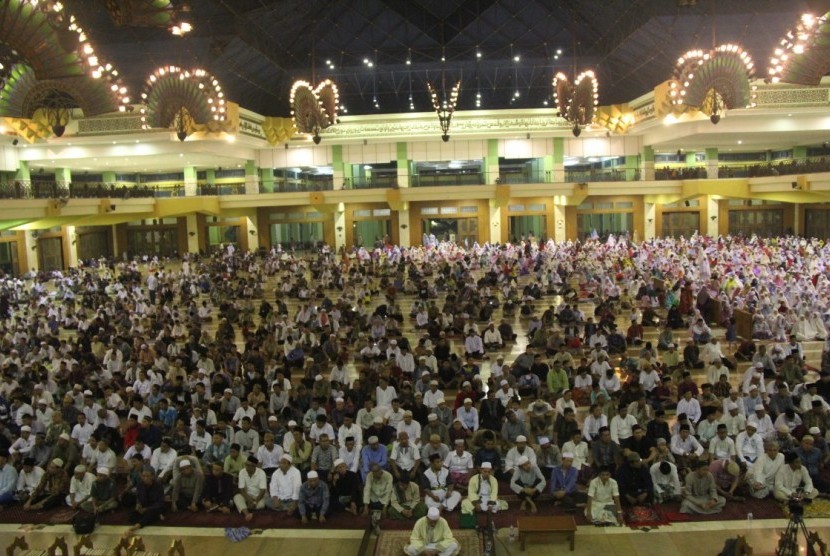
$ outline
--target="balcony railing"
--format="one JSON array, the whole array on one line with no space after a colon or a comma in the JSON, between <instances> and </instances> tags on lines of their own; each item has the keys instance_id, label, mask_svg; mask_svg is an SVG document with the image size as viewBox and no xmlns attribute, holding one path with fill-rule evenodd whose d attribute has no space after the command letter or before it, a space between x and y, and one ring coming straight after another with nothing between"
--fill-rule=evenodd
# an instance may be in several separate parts
<instances>
[{"instance_id":1,"label":"balcony railing","mask_svg":"<svg viewBox=\"0 0 830 556\"><path fill-rule=\"evenodd\" d=\"M407 183L412 187L472 186L490 184L501 185L640 181L643 175L639 167L583 168L566 168L562 171L518 172L503 169L498 172L472 172L419 174L345 179L337 185L343 189L391 189ZM0 182L0 199L101 198L117 198L121 199L183 197L186 190L184 183L157 185L150 184L124 185L101 183L66 183L34 179ZM721 162L718 167L718 178L749 178L830 172L830 156L796 159L774 162L759 162L746 164ZM319 176L314 179L277 178L273 183L273 192L299 192L330 191L334 189L333 176ZM701 166L656 167L654 171L654 181L707 179L707 167ZM228 184L196 184L196 196L246 195L245 183ZM272 192L261 184L259 193Z\"/></svg>"}]
</instances>

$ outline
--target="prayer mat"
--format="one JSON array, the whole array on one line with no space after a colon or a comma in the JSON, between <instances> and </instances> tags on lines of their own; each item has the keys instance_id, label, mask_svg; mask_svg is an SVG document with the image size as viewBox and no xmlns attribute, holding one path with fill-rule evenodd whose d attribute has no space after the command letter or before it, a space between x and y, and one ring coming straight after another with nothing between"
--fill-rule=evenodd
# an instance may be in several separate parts
<instances>
[{"instance_id":1,"label":"prayer mat","mask_svg":"<svg viewBox=\"0 0 830 556\"><path fill-rule=\"evenodd\" d=\"M376 544L375 552L375 556L400 556L404 555L404 548L409 542L411 531L381 531ZM481 542L479 536L475 531L465 530L454 530L453 534L460 547L459 556L481 556Z\"/></svg>"},{"instance_id":2,"label":"prayer mat","mask_svg":"<svg viewBox=\"0 0 830 556\"><path fill-rule=\"evenodd\" d=\"M626 525L634 529L645 528L651 528L663 525L669 525L669 522L664 515L653 507L647 506L635 506L624 509L624 518Z\"/></svg>"},{"instance_id":3,"label":"prayer mat","mask_svg":"<svg viewBox=\"0 0 830 556\"><path fill-rule=\"evenodd\" d=\"M820 498L816 498L809 504L804 504L804 518L826 518L830 517L830 499ZM782 509L787 518L790 516L788 505L787 503L781 504Z\"/></svg>"},{"instance_id":4,"label":"prayer mat","mask_svg":"<svg viewBox=\"0 0 830 556\"><path fill-rule=\"evenodd\" d=\"M51 525L66 524L71 523L74 517L78 512L78 510L71 508L62 508L57 511L51 513L47 522Z\"/></svg>"}]
</instances>

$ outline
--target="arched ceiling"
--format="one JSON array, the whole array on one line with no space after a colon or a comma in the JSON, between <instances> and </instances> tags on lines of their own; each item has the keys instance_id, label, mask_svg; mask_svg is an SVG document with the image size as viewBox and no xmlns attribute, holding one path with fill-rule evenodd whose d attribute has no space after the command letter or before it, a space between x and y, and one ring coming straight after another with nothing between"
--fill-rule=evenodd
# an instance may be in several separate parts
<instances>
[{"instance_id":1,"label":"arched ceiling","mask_svg":"<svg viewBox=\"0 0 830 556\"><path fill-rule=\"evenodd\" d=\"M464 81L458 110L473 109L477 92L482 94L481 109L542 107L546 99L552 107L551 79L558 70L573 75L586 69L596 70L601 104L625 102L647 92L670 76L677 57L691 48L711 48L714 34L718 43L741 43L762 69L781 36L794 26L802 12L822 14L830 10L829 0L746 0L714 1L704 0L188 0L186 4L176 0L65 0L99 50L118 67L132 90L139 90L146 76L160 65L201 66L219 78L232 101L266 115L288 115L290 86L297 78L316 83L328 77L337 83L347 114L409 111L411 90L416 111L430 110L427 82L439 80L442 69L447 75L447 82ZM183 38L173 36L168 29L174 11L181 10L195 29ZM121 6L116 16L112 6Z\"/></svg>"}]
</instances>

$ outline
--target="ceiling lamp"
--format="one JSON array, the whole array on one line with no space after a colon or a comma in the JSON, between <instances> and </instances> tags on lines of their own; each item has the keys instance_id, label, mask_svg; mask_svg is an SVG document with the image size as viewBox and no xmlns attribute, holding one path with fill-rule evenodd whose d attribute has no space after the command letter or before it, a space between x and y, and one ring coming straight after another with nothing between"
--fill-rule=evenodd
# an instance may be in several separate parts
<instances>
[{"instance_id":1,"label":"ceiling lamp","mask_svg":"<svg viewBox=\"0 0 830 556\"><path fill-rule=\"evenodd\" d=\"M444 142L448 142L450 137L449 133L452 117L456 108L460 91L461 81L458 81L452 88L447 99L447 89L442 90L443 100L439 99L438 93L431 83L427 83L428 88L431 98L432 105L438 116L442 133L441 137Z\"/></svg>"},{"instance_id":2,"label":"ceiling lamp","mask_svg":"<svg viewBox=\"0 0 830 556\"><path fill-rule=\"evenodd\" d=\"M308 81L299 80L293 84L290 94L291 114L295 129L299 132L311 135L314 143L319 144L321 140L320 131L336 124L339 105L339 92L335 83L327 79L320 83L314 89Z\"/></svg>"},{"instance_id":3,"label":"ceiling lamp","mask_svg":"<svg viewBox=\"0 0 830 556\"><path fill-rule=\"evenodd\" d=\"M577 76L575 83L571 84L566 75L561 72L555 75L553 81L554 101L560 116L572 125L572 132L575 137L579 137L583 126L590 125L593 121L598 101L598 82L593 71L587 70Z\"/></svg>"},{"instance_id":4,"label":"ceiling lamp","mask_svg":"<svg viewBox=\"0 0 830 556\"><path fill-rule=\"evenodd\" d=\"M178 140L183 141L187 138L194 124L206 124L212 121L225 121L227 112L226 103L223 90L218 80L203 69L198 68L187 70L173 65L159 67L146 79L142 99L141 115L142 129L174 127Z\"/></svg>"},{"instance_id":5,"label":"ceiling lamp","mask_svg":"<svg viewBox=\"0 0 830 556\"><path fill-rule=\"evenodd\" d=\"M768 69L768 79L774 83L783 82L795 84L814 86L819 85L823 76L830 72L830 11L823 16L818 18L810 14L803 14L795 29L788 32L775 49L770 59L770 65Z\"/></svg>"},{"instance_id":6,"label":"ceiling lamp","mask_svg":"<svg viewBox=\"0 0 830 556\"><path fill-rule=\"evenodd\" d=\"M750 56L740 46L733 44L723 44L709 51L691 50L678 59L669 92L673 105L685 105L699 110L709 116L712 123L717 125L725 109L754 107L757 96L755 92L757 87L750 82L754 72L754 64Z\"/></svg>"}]
</instances>

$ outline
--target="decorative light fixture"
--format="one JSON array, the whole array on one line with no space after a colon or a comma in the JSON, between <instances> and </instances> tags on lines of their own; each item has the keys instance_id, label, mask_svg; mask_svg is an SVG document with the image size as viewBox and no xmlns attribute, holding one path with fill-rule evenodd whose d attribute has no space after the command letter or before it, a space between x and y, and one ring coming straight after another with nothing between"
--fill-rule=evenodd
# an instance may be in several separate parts
<instances>
[{"instance_id":1,"label":"decorative light fixture","mask_svg":"<svg viewBox=\"0 0 830 556\"><path fill-rule=\"evenodd\" d=\"M578 75L575 82L571 84L566 75L560 72L555 75L553 81L553 92L555 104L560 116L572 125L572 132L575 137L579 137L583 126L590 125L593 121L598 103L598 82L593 71L587 70Z\"/></svg>"},{"instance_id":2,"label":"decorative light fixture","mask_svg":"<svg viewBox=\"0 0 830 556\"><path fill-rule=\"evenodd\" d=\"M174 127L178 139L183 142L188 136L193 124L204 124L210 121L222 121L226 119L227 111L224 92L218 80L206 71L200 68L185 70L177 66L170 65L157 68L146 80L142 97L141 117L142 129Z\"/></svg>"},{"instance_id":3,"label":"decorative light fixture","mask_svg":"<svg viewBox=\"0 0 830 556\"><path fill-rule=\"evenodd\" d=\"M714 125L719 122L724 110L742 107L750 108L755 106L757 87L750 82L754 72L754 64L749 54L736 44L723 44L709 51L705 51L698 49L689 51L678 59L669 93L673 104L693 107L710 116L710 120Z\"/></svg>"},{"instance_id":4,"label":"decorative light fixture","mask_svg":"<svg viewBox=\"0 0 830 556\"><path fill-rule=\"evenodd\" d=\"M302 80L297 81L293 84L290 94L291 114L295 129L301 133L310 134L314 143L319 144L322 140L319 132L337 123L337 114L339 106L339 90L333 81L326 79L313 88L309 82Z\"/></svg>"},{"instance_id":5,"label":"decorative light fixture","mask_svg":"<svg viewBox=\"0 0 830 556\"><path fill-rule=\"evenodd\" d=\"M823 76L830 72L830 57L827 44L830 39L830 12L821 17L816 17L811 14L803 14L796 28L788 32L775 49L768 70L768 79L774 83L782 82L813 86L819 85Z\"/></svg>"},{"instance_id":6,"label":"decorative light fixture","mask_svg":"<svg viewBox=\"0 0 830 556\"><path fill-rule=\"evenodd\" d=\"M449 131L451 124L452 117L456 108L461 86L460 80L455 84L449 93L449 98L447 98L447 93L443 76L442 77L442 91L443 99L439 99L438 93L431 83L427 83L433 107L437 114L442 132L441 138L445 142L449 142Z\"/></svg>"}]
</instances>

